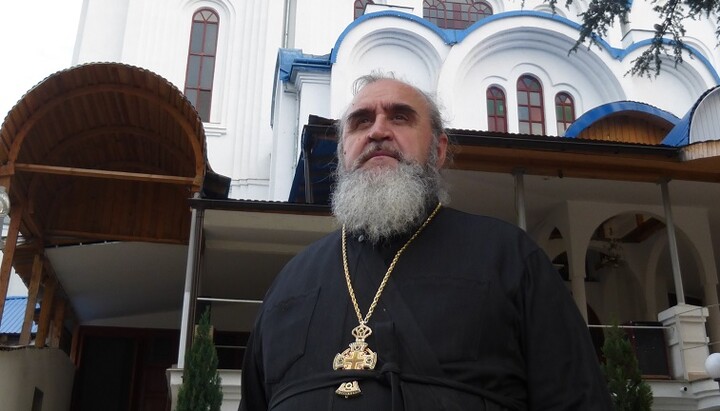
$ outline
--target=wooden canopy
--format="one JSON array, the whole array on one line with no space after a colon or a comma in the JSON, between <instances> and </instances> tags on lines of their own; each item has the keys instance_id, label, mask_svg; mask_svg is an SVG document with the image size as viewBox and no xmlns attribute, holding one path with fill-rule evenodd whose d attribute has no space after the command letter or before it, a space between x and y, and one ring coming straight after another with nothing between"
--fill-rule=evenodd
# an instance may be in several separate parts
<instances>
[{"instance_id":1,"label":"wooden canopy","mask_svg":"<svg viewBox=\"0 0 720 411\"><path fill-rule=\"evenodd\" d=\"M147 70L116 63L103 63L78 66L52 75L28 92L9 113L0 131L0 174L11 197L12 206L24 208L20 233L26 238L41 238L44 245L87 240L136 240L181 243L187 241L190 215L185 200L200 188L206 167L204 130L197 113L180 91L165 79Z\"/></svg>"},{"instance_id":2,"label":"wooden canopy","mask_svg":"<svg viewBox=\"0 0 720 411\"><path fill-rule=\"evenodd\" d=\"M11 202L11 221L0 271L0 316L7 290L11 264L29 287L29 297L21 344L27 344L36 300L41 300L40 329L35 345L43 346L49 332L51 344L57 344L64 319L72 309L64 310L67 299L44 251L46 247L117 240L183 244L188 242L191 212L186 200L200 190L205 174L210 171L206 160L205 137L202 122L191 104L178 89L165 79L147 70L118 63L96 63L74 67L51 75L28 92L10 111L0 129L0 184L6 188Z\"/></svg>"}]
</instances>

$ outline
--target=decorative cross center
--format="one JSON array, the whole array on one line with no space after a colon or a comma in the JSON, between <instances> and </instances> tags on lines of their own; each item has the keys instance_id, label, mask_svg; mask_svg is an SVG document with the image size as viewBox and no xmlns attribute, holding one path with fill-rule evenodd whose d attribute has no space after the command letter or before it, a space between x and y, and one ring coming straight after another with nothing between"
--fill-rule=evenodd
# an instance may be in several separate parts
<instances>
[{"instance_id":1,"label":"decorative cross center","mask_svg":"<svg viewBox=\"0 0 720 411\"><path fill-rule=\"evenodd\" d=\"M356 338L356 341L350 343L348 348L341 353L336 354L333 363L333 370L353 370L374 369L377 362L377 354L368 348L368 344L364 341L372 332L369 327L362 324L353 330L353 334ZM342 383L336 391L337 394L346 397L354 396L361 393L358 382L356 381L349 381L351 382Z\"/></svg>"}]
</instances>

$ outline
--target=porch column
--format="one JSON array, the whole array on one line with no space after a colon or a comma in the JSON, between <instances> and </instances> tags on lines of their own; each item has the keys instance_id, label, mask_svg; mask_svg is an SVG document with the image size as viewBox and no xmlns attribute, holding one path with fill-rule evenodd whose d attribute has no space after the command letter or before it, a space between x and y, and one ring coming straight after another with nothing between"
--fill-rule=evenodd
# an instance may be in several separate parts
<instances>
[{"instance_id":1,"label":"porch column","mask_svg":"<svg viewBox=\"0 0 720 411\"><path fill-rule=\"evenodd\" d=\"M515 183L515 205L517 216L517 223L520 228L527 231L526 214L525 204L524 177L524 170L520 169L513 170L513 174Z\"/></svg>"},{"instance_id":2,"label":"porch column","mask_svg":"<svg viewBox=\"0 0 720 411\"><path fill-rule=\"evenodd\" d=\"M10 214L11 219L8 232L3 251L2 262L0 265L0 322L1 322L5 301L7 294L12 267L12 263L16 246L18 235L22 214L22 206L15 206Z\"/></svg>"},{"instance_id":3,"label":"porch column","mask_svg":"<svg viewBox=\"0 0 720 411\"><path fill-rule=\"evenodd\" d=\"M720 323L720 310L717 289L717 284L712 284L712 286L704 286L704 292L705 306L707 307L708 313L707 322L710 342L709 347L710 352L720 352L720 329L718 326Z\"/></svg>"},{"instance_id":4,"label":"porch column","mask_svg":"<svg viewBox=\"0 0 720 411\"><path fill-rule=\"evenodd\" d=\"M196 287L199 268L199 255L202 237L202 230L204 211L193 208L188 248L188 253L181 322L180 338L178 352L177 368L181 369L184 368L184 357L191 340L187 334L194 328L195 309L197 292ZM196 193L194 198L199 198L199 194Z\"/></svg>"},{"instance_id":5,"label":"porch column","mask_svg":"<svg viewBox=\"0 0 720 411\"><path fill-rule=\"evenodd\" d=\"M28 295L24 319L22 326L21 333L19 341L20 345L29 345L31 337L32 325L34 316L35 308L42 279L43 267L44 262L42 254L37 253L35 256L33 261L31 278L28 290Z\"/></svg>"},{"instance_id":6,"label":"porch column","mask_svg":"<svg viewBox=\"0 0 720 411\"><path fill-rule=\"evenodd\" d=\"M59 348L62 336L63 330L63 323L65 318L65 314L66 302L63 298L59 298L55 305L54 313L51 327L50 332L50 341L49 346L53 348Z\"/></svg>"},{"instance_id":7,"label":"porch column","mask_svg":"<svg viewBox=\"0 0 720 411\"><path fill-rule=\"evenodd\" d=\"M565 236L565 243L568 260L569 277L571 282L571 289L573 298L582 316L586 323L588 322L587 305L587 300L585 284L585 265L587 246L582 226L577 223L585 217L576 204L568 207L566 218L568 230Z\"/></svg>"},{"instance_id":8,"label":"porch column","mask_svg":"<svg viewBox=\"0 0 720 411\"><path fill-rule=\"evenodd\" d=\"M39 348L45 347L47 338L50 330L51 316L54 305L55 294L57 287L57 280L53 278L49 278L49 283L44 287L43 294L41 301L41 306L39 322L35 342L35 346Z\"/></svg>"},{"instance_id":9,"label":"porch column","mask_svg":"<svg viewBox=\"0 0 720 411\"><path fill-rule=\"evenodd\" d=\"M668 186L668 180L664 180L660 182L663 203L666 221L666 226L668 237L668 244L670 252L676 296L678 305L685 304L685 299L680 266L678 253L676 236L671 207Z\"/></svg>"}]
</instances>

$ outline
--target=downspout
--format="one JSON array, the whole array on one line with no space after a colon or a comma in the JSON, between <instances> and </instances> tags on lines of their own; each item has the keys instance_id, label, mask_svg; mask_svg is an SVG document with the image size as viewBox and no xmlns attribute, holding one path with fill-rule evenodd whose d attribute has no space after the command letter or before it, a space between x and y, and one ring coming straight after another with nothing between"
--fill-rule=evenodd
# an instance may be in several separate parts
<instances>
[{"instance_id":1,"label":"downspout","mask_svg":"<svg viewBox=\"0 0 720 411\"><path fill-rule=\"evenodd\" d=\"M284 0L284 10L283 31L282 48L289 48L289 36L290 18L290 14L291 0Z\"/></svg>"},{"instance_id":2,"label":"downspout","mask_svg":"<svg viewBox=\"0 0 720 411\"><path fill-rule=\"evenodd\" d=\"M188 338L189 330L194 329L195 309L197 293L196 285L198 277L198 267L200 247L202 238L202 229L204 213L203 209L192 208L192 214L188 250L182 312L180 336L178 353L177 368L184 369L184 364L185 354L190 345L192 338ZM194 198L196 199L200 197L199 193L195 193Z\"/></svg>"},{"instance_id":3,"label":"downspout","mask_svg":"<svg viewBox=\"0 0 720 411\"><path fill-rule=\"evenodd\" d=\"M665 214L669 245L673 274L677 304L685 304L685 300L681 272L675 229L671 208L668 186L668 180L664 180L659 183L661 187L664 210Z\"/></svg>"}]
</instances>

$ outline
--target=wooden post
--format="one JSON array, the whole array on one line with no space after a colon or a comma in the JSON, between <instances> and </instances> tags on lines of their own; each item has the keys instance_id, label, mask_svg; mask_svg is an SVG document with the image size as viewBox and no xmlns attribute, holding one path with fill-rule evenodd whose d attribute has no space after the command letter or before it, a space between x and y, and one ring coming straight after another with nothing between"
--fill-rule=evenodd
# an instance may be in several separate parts
<instances>
[{"instance_id":1,"label":"wooden post","mask_svg":"<svg viewBox=\"0 0 720 411\"><path fill-rule=\"evenodd\" d=\"M57 281L55 278L51 278L43 293L43 297L41 303L40 319L39 320L38 329L35 341L35 346L41 348L45 346L49 332L51 316L53 309L53 303L57 286Z\"/></svg>"},{"instance_id":2,"label":"wooden post","mask_svg":"<svg viewBox=\"0 0 720 411\"><path fill-rule=\"evenodd\" d=\"M54 311L54 315L51 328L50 341L50 347L55 348L59 348L62 337L63 329L64 329L63 325L65 317L65 308L67 303L63 298L57 300L56 306Z\"/></svg>"},{"instance_id":3,"label":"wooden post","mask_svg":"<svg viewBox=\"0 0 720 411\"><path fill-rule=\"evenodd\" d=\"M36 254L33 261L32 274L29 288L25 314L19 341L20 345L29 345L31 337L31 331L37 299L43 272L43 258L41 254Z\"/></svg>"},{"instance_id":4,"label":"wooden post","mask_svg":"<svg viewBox=\"0 0 720 411\"><path fill-rule=\"evenodd\" d=\"M15 251L22 214L22 206L16 205L11 211L10 215L11 219L8 233L3 252L2 262L0 265L0 322L1 322L4 309L5 300L7 296L14 252Z\"/></svg>"}]
</instances>

